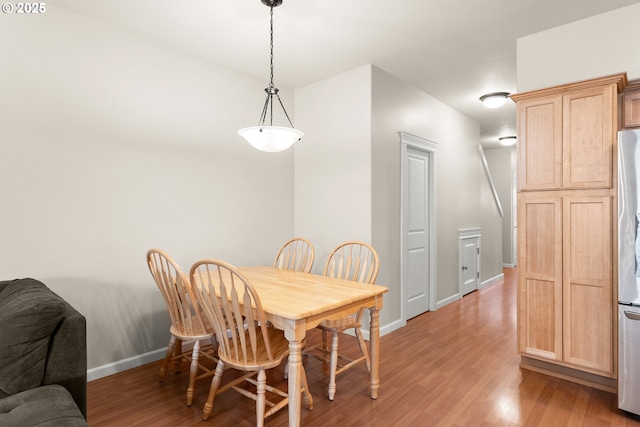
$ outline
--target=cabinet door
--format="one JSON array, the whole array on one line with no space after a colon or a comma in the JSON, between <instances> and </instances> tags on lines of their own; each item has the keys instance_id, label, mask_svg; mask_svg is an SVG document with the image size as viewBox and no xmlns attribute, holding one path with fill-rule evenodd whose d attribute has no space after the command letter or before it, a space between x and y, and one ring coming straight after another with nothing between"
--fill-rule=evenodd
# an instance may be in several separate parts
<instances>
[{"instance_id":1,"label":"cabinet door","mask_svg":"<svg viewBox=\"0 0 640 427\"><path fill-rule=\"evenodd\" d=\"M612 188L612 177L613 145L617 127L615 109L617 107L615 85L607 85L568 93L563 96L563 188L568 189L601 188Z\"/></svg>"},{"instance_id":2,"label":"cabinet door","mask_svg":"<svg viewBox=\"0 0 640 427\"><path fill-rule=\"evenodd\" d=\"M519 184L521 190L549 190L562 188L562 95L557 95L519 102L517 106L517 124L518 130Z\"/></svg>"},{"instance_id":3,"label":"cabinet door","mask_svg":"<svg viewBox=\"0 0 640 427\"><path fill-rule=\"evenodd\" d=\"M562 198L553 194L529 193L520 193L518 211L519 237L518 258L519 280L518 303L518 346L521 353L554 360L562 360Z\"/></svg>"},{"instance_id":4,"label":"cabinet door","mask_svg":"<svg viewBox=\"0 0 640 427\"><path fill-rule=\"evenodd\" d=\"M624 112L623 119L623 128L633 128L640 127L640 90L635 90L635 91L623 94L623 108Z\"/></svg>"},{"instance_id":5,"label":"cabinet door","mask_svg":"<svg viewBox=\"0 0 640 427\"><path fill-rule=\"evenodd\" d=\"M613 261L612 212L612 196L565 196L563 208L564 255L563 299L564 327L564 360L568 363L609 375L613 373L613 344L612 265Z\"/></svg>"}]
</instances>

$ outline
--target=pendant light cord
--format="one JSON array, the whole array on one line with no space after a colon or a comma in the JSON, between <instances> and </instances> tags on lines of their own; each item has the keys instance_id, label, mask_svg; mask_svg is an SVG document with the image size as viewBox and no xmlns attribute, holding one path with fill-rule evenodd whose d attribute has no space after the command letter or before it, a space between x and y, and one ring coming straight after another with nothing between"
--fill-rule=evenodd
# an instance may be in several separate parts
<instances>
[{"instance_id":1,"label":"pendant light cord","mask_svg":"<svg viewBox=\"0 0 640 427\"><path fill-rule=\"evenodd\" d=\"M265 89L267 96L259 122L259 126L263 126L266 119L267 109L269 112L270 118L269 125L273 126L273 97L276 96L287 119L292 128L294 127L292 122L282 102L278 93L280 91L274 86L273 79L274 71L273 59L274 57L273 52L274 48L273 15L273 10L274 8L273 3L270 7L270 80L269 87Z\"/></svg>"},{"instance_id":2,"label":"pendant light cord","mask_svg":"<svg viewBox=\"0 0 640 427\"><path fill-rule=\"evenodd\" d=\"M277 96L277 90L274 90L273 75L273 69L274 71L273 62L273 45L274 47L273 38L274 40L273 33L273 12L274 6L273 8L273 4L270 8L270 71L269 96L271 100L270 105L270 125L274 124L273 123L273 97L274 91Z\"/></svg>"},{"instance_id":3,"label":"pendant light cord","mask_svg":"<svg viewBox=\"0 0 640 427\"><path fill-rule=\"evenodd\" d=\"M273 51L274 46L273 39L274 39L273 34L273 6L271 6L270 9L270 83L269 85L270 89L274 87L273 80L273 56L274 58Z\"/></svg>"}]
</instances>

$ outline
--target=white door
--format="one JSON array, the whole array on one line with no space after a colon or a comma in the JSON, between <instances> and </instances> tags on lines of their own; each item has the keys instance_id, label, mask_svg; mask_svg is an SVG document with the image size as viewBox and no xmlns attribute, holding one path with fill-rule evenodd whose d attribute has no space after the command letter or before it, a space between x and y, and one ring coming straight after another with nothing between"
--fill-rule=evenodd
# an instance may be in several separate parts
<instances>
[{"instance_id":1,"label":"white door","mask_svg":"<svg viewBox=\"0 0 640 427\"><path fill-rule=\"evenodd\" d=\"M463 296L479 288L479 284L480 280L479 275L479 266L480 256L479 237L471 237L467 238L459 239L459 266L460 270L459 279L460 280L459 287L460 296Z\"/></svg>"},{"instance_id":2,"label":"white door","mask_svg":"<svg viewBox=\"0 0 640 427\"><path fill-rule=\"evenodd\" d=\"M429 153L427 152L408 147L404 173L405 196L404 229L406 245L403 270L404 277L405 315L405 320L412 318L429 310L429 280L430 276L429 265L430 256L429 251L429 205L430 201L429 188Z\"/></svg>"}]
</instances>

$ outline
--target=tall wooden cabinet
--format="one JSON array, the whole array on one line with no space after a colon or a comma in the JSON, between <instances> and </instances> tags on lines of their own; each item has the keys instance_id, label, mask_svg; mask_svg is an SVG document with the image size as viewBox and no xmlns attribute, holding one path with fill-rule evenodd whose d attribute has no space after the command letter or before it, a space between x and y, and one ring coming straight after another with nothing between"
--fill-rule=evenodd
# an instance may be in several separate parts
<instances>
[{"instance_id":1,"label":"tall wooden cabinet","mask_svg":"<svg viewBox=\"0 0 640 427\"><path fill-rule=\"evenodd\" d=\"M518 137L518 226L519 230L518 253L518 349L522 356L523 367L571 378L605 389L614 389L616 375L615 292L617 185L616 151L618 95L626 84L626 73L515 95L511 98L517 103Z\"/></svg>"}]
</instances>

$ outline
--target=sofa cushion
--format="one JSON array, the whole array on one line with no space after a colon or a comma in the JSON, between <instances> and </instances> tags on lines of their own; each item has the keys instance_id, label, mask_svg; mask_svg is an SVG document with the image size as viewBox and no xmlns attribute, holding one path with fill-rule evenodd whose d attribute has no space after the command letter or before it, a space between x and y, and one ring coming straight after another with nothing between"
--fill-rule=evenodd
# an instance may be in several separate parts
<instances>
[{"instance_id":1,"label":"sofa cushion","mask_svg":"<svg viewBox=\"0 0 640 427\"><path fill-rule=\"evenodd\" d=\"M16 279L7 284L0 289L0 332L0 388L0 395L10 395L39 386L42 382L44 373L50 337L65 313L65 302L42 283L34 279Z\"/></svg>"},{"instance_id":2,"label":"sofa cushion","mask_svg":"<svg viewBox=\"0 0 640 427\"><path fill-rule=\"evenodd\" d=\"M87 426L86 421L68 391L60 385L48 385L29 390L7 397L0 399L0 426L7 427L66 427Z\"/></svg>"}]
</instances>

